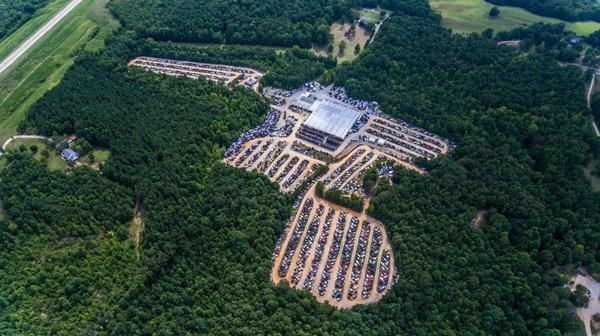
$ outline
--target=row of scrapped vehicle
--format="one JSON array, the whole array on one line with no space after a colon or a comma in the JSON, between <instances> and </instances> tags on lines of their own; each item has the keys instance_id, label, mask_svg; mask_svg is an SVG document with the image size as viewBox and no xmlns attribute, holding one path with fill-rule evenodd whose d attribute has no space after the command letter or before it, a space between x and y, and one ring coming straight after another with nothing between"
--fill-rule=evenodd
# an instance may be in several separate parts
<instances>
[{"instance_id":1,"label":"row of scrapped vehicle","mask_svg":"<svg viewBox=\"0 0 600 336\"><path fill-rule=\"evenodd\" d=\"M378 103L372 102L351 98L343 87L337 87L335 86L330 89L328 93L330 97L345 103L354 107L359 110L363 111L367 114L372 115L379 115L381 112Z\"/></svg>"},{"instance_id":2,"label":"row of scrapped vehicle","mask_svg":"<svg viewBox=\"0 0 600 336\"><path fill-rule=\"evenodd\" d=\"M432 147L421 141L407 136L403 134L374 123L371 126L371 130L376 130L379 134L379 136L383 138L409 150L413 152L418 156L427 157L425 158L431 159L435 158L438 153L434 152L437 150L442 151L436 147Z\"/></svg>"},{"instance_id":3,"label":"row of scrapped vehicle","mask_svg":"<svg viewBox=\"0 0 600 336\"><path fill-rule=\"evenodd\" d=\"M293 255L295 254L298 245L303 234L303 232L314 204L313 198L309 197L305 202L303 206L298 215L298 218L296 222L285 250L281 261L278 270L278 274L281 278L286 276L291 265Z\"/></svg>"},{"instance_id":4,"label":"row of scrapped vehicle","mask_svg":"<svg viewBox=\"0 0 600 336\"><path fill-rule=\"evenodd\" d=\"M256 161L265 153L268 148L272 145L273 141L272 139L268 139L260 146L259 150L255 151L251 158L246 161L241 163L237 166L239 166L243 163L245 167L249 167L253 166ZM260 140L256 143L260 144L263 140Z\"/></svg>"},{"instance_id":5,"label":"row of scrapped vehicle","mask_svg":"<svg viewBox=\"0 0 600 336\"><path fill-rule=\"evenodd\" d=\"M306 261L309 256L309 251L316 237L316 235L319 229L321 218L324 212L325 208L323 204L319 204L317 208L316 213L313 218L304 236L303 242L298 254L296 262L296 266L292 275L291 281L294 285L298 285L303 272Z\"/></svg>"},{"instance_id":6,"label":"row of scrapped vehicle","mask_svg":"<svg viewBox=\"0 0 600 336\"><path fill-rule=\"evenodd\" d=\"M333 183L332 188L335 189L339 189L349 180L351 176L355 173L375 156L374 152L369 152L361 158L358 162L353 165L348 169Z\"/></svg>"},{"instance_id":7,"label":"row of scrapped vehicle","mask_svg":"<svg viewBox=\"0 0 600 336\"><path fill-rule=\"evenodd\" d=\"M318 297L346 307L360 303L372 302L374 295L383 294L389 285L390 273L392 269L389 246L385 243L382 227L366 219L361 220L355 215L349 215L342 210L338 210L327 202L317 203L312 197L308 197L302 205L293 222L289 222L277 243L273 257L273 268L278 278L288 280L293 287L309 291ZM384 249L383 256L381 251L384 246L388 246Z\"/></svg>"},{"instance_id":8,"label":"row of scrapped vehicle","mask_svg":"<svg viewBox=\"0 0 600 336\"><path fill-rule=\"evenodd\" d=\"M274 133L278 131L277 126L277 122L279 121L281 112L278 109L270 108L267 113L264 122L256 127L241 134L229 147L224 154L225 158L227 158L239 152L243 145L248 142L254 139L260 138L267 137Z\"/></svg>"},{"instance_id":9,"label":"row of scrapped vehicle","mask_svg":"<svg viewBox=\"0 0 600 336\"><path fill-rule=\"evenodd\" d=\"M216 75L227 76L227 77L236 76L240 74L250 75L259 74L263 74L258 70L244 67L212 63L205 63L179 60L159 58L146 56L141 56L130 61L129 65L141 66L145 65L159 67L166 69L171 69L202 73L207 71Z\"/></svg>"},{"instance_id":10,"label":"row of scrapped vehicle","mask_svg":"<svg viewBox=\"0 0 600 336\"><path fill-rule=\"evenodd\" d=\"M261 173L265 173L268 168L274 161L282 153L284 149L287 145L287 141L278 141L274 146L270 147L268 151L256 166L257 171Z\"/></svg>"},{"instance_id":11,"label":"row of scrapped vehicle","mask_svg":"<svg viewBox=\"0 0 600 336\"><path fill-rule=\"evenodd\" d=\"M343 172L355 162L360 156L366 152L366 150L362 148L358 148L360 149L355 150L352 154L343 161L341 165L340 165L324 178L323 183L328 186L332 181L338 178L342 172Z\"/></svg>"},{"instance_id":12,"label":"row of scrapped vehicle","mask_svg":"<svg viewBox=\"0 0 600 336\"><path fill-rule=\"evenodd\" d=\"M254 84L262 74L249 69L218 64L201 63L146 57L139 57L130 61L129 65L141 68L148 71L173 76L184 76L193 79L197 79L201 77L220 83L228 83L240 75L242 77L251 76L248 80Z\"/></svg>"},{"instance_id":13,"label":"row of scrapped vehicle","mask_svg":"<svg viewBox=\"0 0 600 336\"><path fill-rule=\"evenodd\" d=\"M322 227L321 235L319 237L312 261L307 275L305 278L302 288L305 289L310 289L313 287L314 281L317 275L318 269L321 263L328 239L329 234L333 217L336 211L332 208L330 208L324 221Z\"/></svg>"},{"instance_id":14,"label":"row of scrapped vehicle","mask_svg":"<svg viewBox=\"0 0 600 336\"><path fill-rule=\"evenodd\" d=\"M225 161L237 167L242 167L251 170L255 170L266 175L273 181L279 184L285 190L289 190L296 185L302 183L303 177L307 177L315 169L316 164L311 164L309 160L296 155L292 152L284 151L288 144L285 140L276 141L272 138L265 138L250 142L245 149L241 148L238 153L235 153Z\"/></svg>"},{"instance_id":15,"label":"row of scrapped vehicle","mask_svg":"<svg viewBox=\"0 0 600 336\"><path fill-rule=\"evenodd\" d=\"M392 118L383 114L373 120L373 122L394 129L411 137L420 140L424 143L428 144L433 147L439 149L439 151L432 149L434 151L439 154L444 152L444 148L453 146L449 142L440 138L436 135L420 127L415 126L406 122Z\"/></svg>"}]
</instances>

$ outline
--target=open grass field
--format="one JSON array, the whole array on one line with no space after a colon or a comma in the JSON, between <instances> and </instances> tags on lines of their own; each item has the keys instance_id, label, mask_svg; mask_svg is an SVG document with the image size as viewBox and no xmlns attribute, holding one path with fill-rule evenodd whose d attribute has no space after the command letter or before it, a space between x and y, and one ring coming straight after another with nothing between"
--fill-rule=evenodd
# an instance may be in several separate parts
<instances>
[{"instance_id":1,"label":"open grass field","mask_svg":"<svg viewBox=\"0 0 600 336\"><path fill-rule=\"evenodd\" d=\"M500 10L500 15L496 18L490 18L488 14L493 5L488 3L483 0L431 0L430 5L434 10L442 15L443 19L443 25L451 29L457 33L462 33L481 32L487 28L492 28L496 32L510 30L521 26L530 25L538 22L551 23L566 23L566 29L582 36L588 35L595 31L600 29L600 23L591 21L579 22L575 22L571 23L557 19L536 15L521 8L506 6L498 6Z\"/></svg>"},{"instance_id":2,"label":"open grass field","mask_svg":"<svg viewBox=\"0 0 600 336\"><path fill-rule=\"evenodd\" d=\"M0 142L16 133L16 127L23 118L30 107L47 91L56 85L73 61L76 51L82 48L89 50L96 50L102 47L104 38L113 29L119 25L109 14L105 7L107 0L84 0L71 13L28 51L12 68L0 75ZM36 28L31 26L29 22L14 33L20 40L25 40ZM68 1L58 0L47 6L55 6L58 1L63 5L55 10L60 10ZM1 50L0 52L8 54L12 49L3 44L7 51ZM3 43L13 38L12 34ZM14 42L15 48L19 44ZM43 25L44 21L37 25Z\"/></svg>"},{"instance_id":3,"label":"open grass field","mask_svg":"<svg viewBox=\"0 0 600 336\"><path fill-rule=\"evenodd\" d=\"M600 191L600 178L597 177L591 173L599 164L600 166L600 161L596 160L593 160L588 166L584 168L584 174L586 177L590 182L593 190L596 192Z\"/></svg>"},{"instance_id":4,"label":"open grass field","mask_svg":"<svg viewBox=\"0 0 600 336\"><path fill-rule=\"evenodd\" d=\"M370 37L370 33L363 28L357 25L355 37L351 39L347 38L344 34L350 29L350 23L345 23L343 24L339 23L333 23L331 27L331 33L334 38L333 44L334 48L332 55L336 57L340 63L350 61L359 56L355 52L355 48L358 43L362 50ZM328 56L327 46L313 46L311 49L315 54L323 56ZM341 41L346 41L346 46L344 54L339 54L339 45Z\"/></svg>"},{"instance_id":5,"label":"open grass field","mask_svg":"<svg viewBox=\"0 0 600 336\"><path fill-rule=\"evenodd\" d=\"M100 164L104 164L108 159L110 155L110 151L103 149L94 149L91 153L93 154L94 158L93 163L90 159L90 155L88 154L80 158L80 162L85 165L93 169L99 170L100 168Z\"/></svg>"},{"instance_id":6,"label":"open grass field","mask_svg":"<svg viewBox=\"0 0 600 336\"><path fill-rule=\"evenodd\" d=\"M34 158L43 162L47 164L48 169L53 170L63 170L67 168L67 165L57 150L48 145L45 141L37 139L18 139L11 142L7 148L9 150L19 150L20 146L24 145L27 153L33 154ZM41 153L44 149L48 149L49 155L47 158L43 157ZM38 149L35 153L31 151L30 147L33 145L36 145Z\"/></svg>"}]
</instances>

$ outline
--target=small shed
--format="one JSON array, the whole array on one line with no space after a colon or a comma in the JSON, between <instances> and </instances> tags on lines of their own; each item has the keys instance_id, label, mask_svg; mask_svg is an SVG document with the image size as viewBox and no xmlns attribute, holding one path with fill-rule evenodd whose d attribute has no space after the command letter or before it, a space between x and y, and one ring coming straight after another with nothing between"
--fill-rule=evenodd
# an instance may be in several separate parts
<instances>
[{"instance_id":1,"label":"small shed","mask_svg":"<svg viewBox=\"0 0 600 336\"><path fill-rule=\"evenodd\" d=\"M70 148L66 148L62 150L61 151L61 156L67 161L73 162L79 159L79 154L73 150L69 149Z\"/></svg>"}]
</instances>

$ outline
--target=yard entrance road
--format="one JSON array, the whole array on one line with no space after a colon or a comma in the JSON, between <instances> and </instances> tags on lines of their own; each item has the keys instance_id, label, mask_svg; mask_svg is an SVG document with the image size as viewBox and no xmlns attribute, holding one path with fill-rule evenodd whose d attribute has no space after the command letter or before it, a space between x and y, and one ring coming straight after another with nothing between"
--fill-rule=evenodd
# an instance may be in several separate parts
<instances>
[{"instance_id":1,"label":"yard entrance road","mask_svg":"<svg viewBox=\"0 0 600 336\"><path fill-rule=\"evenodd\" d=\"M42 27L38 30L0 64L0 75L6 70L14 63L24 54L41 38L75 8L83 0L72 0L69 4Z\"/></svg>"}]
</instances>

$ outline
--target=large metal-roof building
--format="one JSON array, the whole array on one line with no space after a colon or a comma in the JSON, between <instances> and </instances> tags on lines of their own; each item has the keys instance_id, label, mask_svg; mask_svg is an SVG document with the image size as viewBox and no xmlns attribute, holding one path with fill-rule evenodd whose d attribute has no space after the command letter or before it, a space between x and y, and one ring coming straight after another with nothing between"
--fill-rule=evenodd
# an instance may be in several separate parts
<instances>
[{"instance_id":1,"label":"large metal-roof building","mask_svg":"<svg viewBox=\"0 0 600 336\"><path fill-rule=\"evenodd\" d=\"M315 101L310 107L311 114L304 122L298 134L299 137L325 147L333 150L337 148L348 134L357 120L361 117L361 113L353 109L327 101Z\"/></svg>"}]
</instances>

